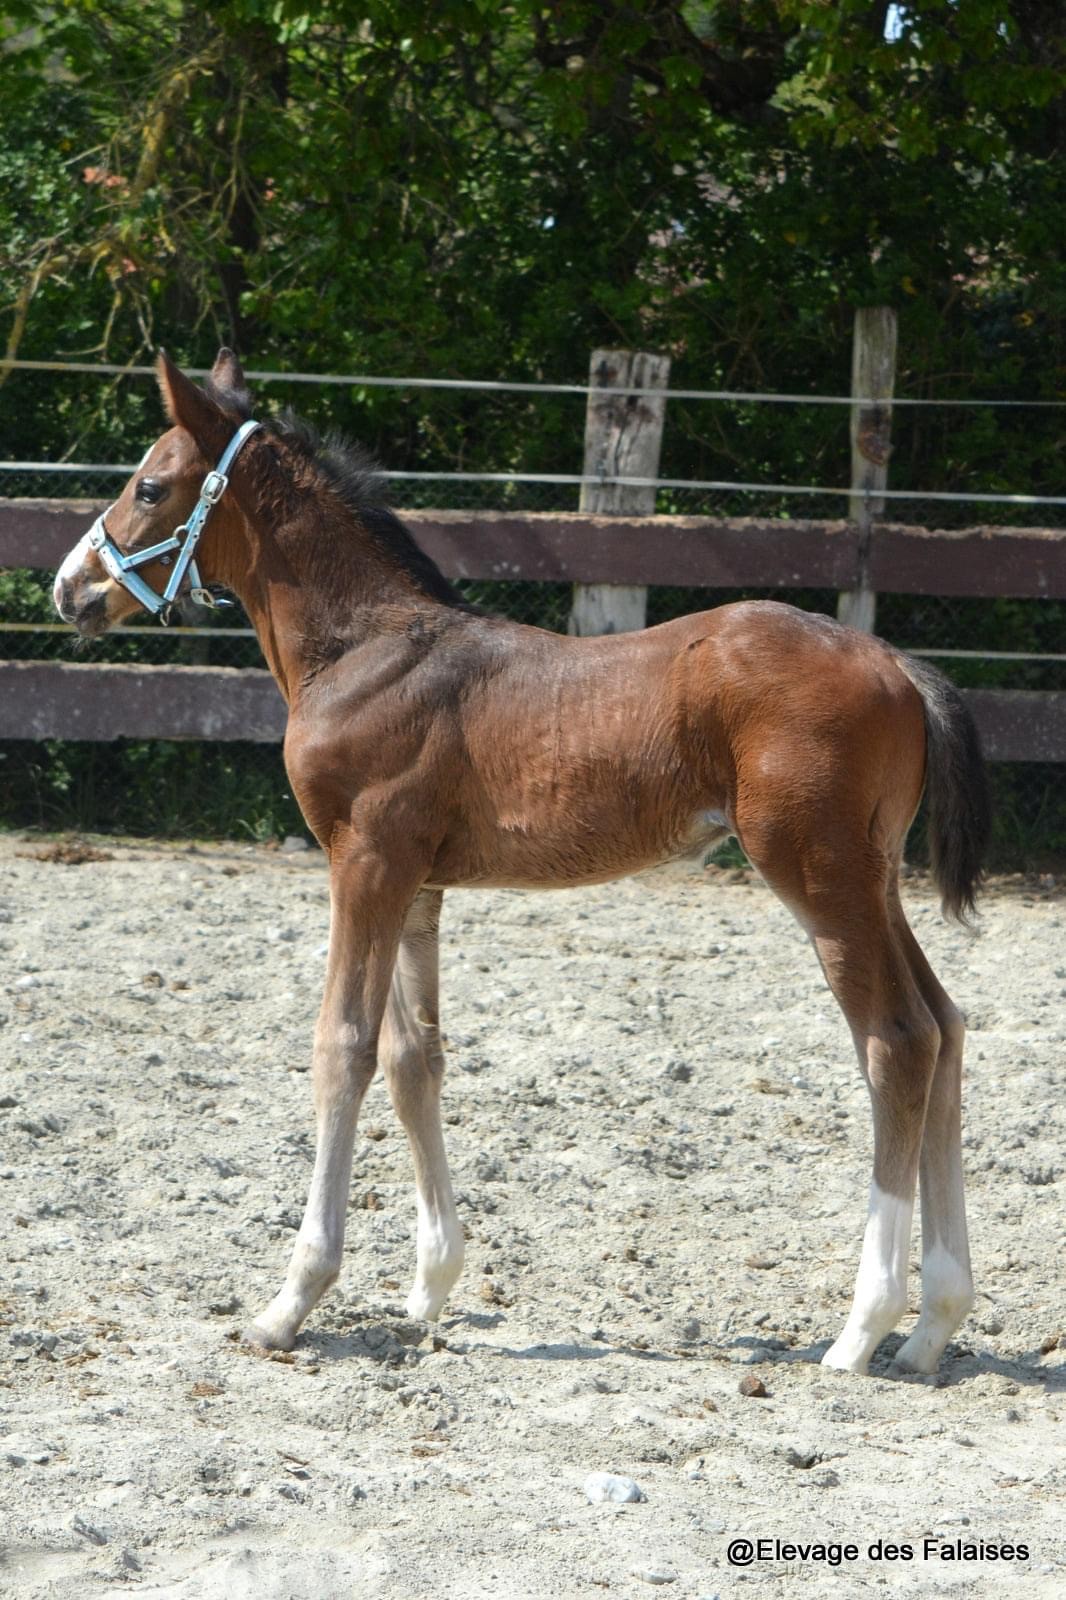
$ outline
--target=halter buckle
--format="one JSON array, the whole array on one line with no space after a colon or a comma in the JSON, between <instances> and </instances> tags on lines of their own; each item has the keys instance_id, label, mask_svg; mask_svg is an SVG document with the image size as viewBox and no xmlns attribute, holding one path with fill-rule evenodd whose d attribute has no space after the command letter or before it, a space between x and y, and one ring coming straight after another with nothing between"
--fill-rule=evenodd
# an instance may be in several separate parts
<instances>
[{"instance_id":1,"label":"halter buckle","mask_svg":"<svg viewBox=\"0 0 1066 1600\"><path fill-rule=\"evenodd\" d=\"M222 497L228 484L228 476L216 470L212 470L205 478L202 485L200 498L213 507Z\"/></svg>"}]
</instances>

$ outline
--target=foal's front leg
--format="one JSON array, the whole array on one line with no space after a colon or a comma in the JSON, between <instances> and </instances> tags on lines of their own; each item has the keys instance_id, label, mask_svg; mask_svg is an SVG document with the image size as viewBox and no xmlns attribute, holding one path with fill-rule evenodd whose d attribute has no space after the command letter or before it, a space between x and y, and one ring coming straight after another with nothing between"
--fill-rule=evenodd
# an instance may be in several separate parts
<instances>
[{"instance_id":1,"label":"foal's front leg","mask_svg":"<svg viewBox=\"0 0 1066 1600\"><path fill-rule=\"evenodd\" d=\"M407 918L398 952L378 1051L392 1102L409 1138L415 1170L417 1197L417 1274L406 1306L410 1316L435 1320L462 1270L465 1243L453 1195L440 1120L440 1098L444 1064L439 1028L438 985L438 942L442 892L423 889L415 899Z\"/></svg>"},{"instance_id":2,"label":"foal's front leg","mask_svg":"<svg viewBox=\"0 0 1066 1600\"><path fill-rule=\"evenodd\" d=\"M314 1039L313 1084L317 1131L316 1156L308 1199L283 1288L245 1332L246 1340L267 1348L291 1350L304 1319L337 1277L341 1266L355 1129L360 1106L376 1066L378 1037L400 933L411 894L398 894L378 863L345 861L331 870L331 928L327 978Z\"/></svg>"}]
</instances>

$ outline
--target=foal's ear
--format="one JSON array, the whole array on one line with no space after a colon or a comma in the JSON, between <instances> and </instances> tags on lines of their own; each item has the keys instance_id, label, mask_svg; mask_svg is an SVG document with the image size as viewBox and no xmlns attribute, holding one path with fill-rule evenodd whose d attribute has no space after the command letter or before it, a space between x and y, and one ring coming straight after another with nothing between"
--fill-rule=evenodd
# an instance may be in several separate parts
<instances>
[{"instance_id":1,"label":"foal's ear","mask_svg":"<svg viewBox=\"0 0 1066 1600\"><path fill-rule=\"evenodd\" d=\"M210 383L223 391L242 391L246 389L246 381L242 366L236 354L230 348L222 347L218 352L210 374Z\"/></svg>"},{"instance_id":2,"label":"foal's ear","mask_svg":"<svg viewBox=\"0 0 1066 1600\"><path fill-rule=\"evenodd\" d=\"M205 389L208 395L233 422L238 423L248 420L252 413L252 402L241 363L232 350L224 347L219 350L209 376L205 382Z\"/></svg>"},{"instance_id":3,"label":"foal's ear","mask_svg":"<svg viewBox=\"0 0 1066 1600\"><path fill-rule=\"evenodd\" d=\"M165 409L172 425L182 428L190 434L205 457L213 461L221 454L232 433L233 429L219 405L193 382L172 361L161 349L157 361L157 377Z\"/></svg>"}]
</instances>

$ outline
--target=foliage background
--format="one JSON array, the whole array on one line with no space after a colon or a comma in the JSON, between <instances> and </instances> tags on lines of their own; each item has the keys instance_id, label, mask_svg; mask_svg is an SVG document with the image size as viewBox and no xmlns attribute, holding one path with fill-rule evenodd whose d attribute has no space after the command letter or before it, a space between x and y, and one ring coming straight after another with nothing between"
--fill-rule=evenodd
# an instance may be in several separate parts
<instances>
[{"instance_id":1,"label":"foliage background","mask_svg":"<svg viewBox=\"0 0 1066 1600\"><path fill-rule=\"evenodd\" d=\"M854 306L891 303L901 316L897 394L913 398L1066 399L1066 26L1058 0L922 0L904 7L861 0L643 0L434 0L221 1L209 9L175 0L69 0L49 7L8 1L0 25L0 330L9 356L143 362L160 343L185 364L205 366L224 342L264 369L580 381L596 345L668 350L673 386L846 393ZM580 399L270 385L269 393L357 436L393 468L573 471L582 422ZM896 411L893 487L1054 494L1062 489L1063 411L943 408ZM848 452L844 413L827 408L673 404L668 415L663 472L670 476L846 483ZM0 371L0 448L7 458L123 461L159 430L157 399L145 382ZM1062 607L1000 603L959 624L986 649L1056 648ZM928 641L929 616L889 596L879 625L902 643ZM201 793L206 756L184 750L146 763L162 792L183 763ZM41 615L40 588L14 574L0 599L9 617ZM54 765L91 759L37 751L37 799L63 796ZM1046 845L1066 849L1048 775L1036 803ZM988 666L966 669L1013 686L1058 686L1054 666L996 679ZM9 750L6 771L25 813L28 753ZM280 800L251 824L259 829L291 824ZM700 597L657 600L684 610Z\"/></svg>"}]
</instances>

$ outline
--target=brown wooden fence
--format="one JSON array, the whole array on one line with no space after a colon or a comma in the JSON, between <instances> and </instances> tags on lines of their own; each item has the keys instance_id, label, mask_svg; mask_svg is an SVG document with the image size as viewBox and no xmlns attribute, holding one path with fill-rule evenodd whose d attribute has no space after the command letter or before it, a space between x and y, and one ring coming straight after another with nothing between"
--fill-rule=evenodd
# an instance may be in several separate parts
<instances>
[{"instance_id":1,"label":"brown wooden fence","mask_svg":"<svg viewBox=\"0 0 1066 1600\"><path fill-rule=\"evenodd\" d=\"M401 514L417 540L449 578L550 581L587 584L703 586L717 588L826 588L944 596L1066 599L1066 530L978 527L947 531L879 522L865 539L854 523L839 521L784 521L671 516L415 511ZM0 739L111 739L117 737L276 741L284 732L285 708L268 672L217 667L98 665L0 661ZM995 690L966 690L991 760L1066 762L1066 693ZM54 569L101 508L97 501L0 500L0 566Z\"/></svg>"}]
</instances>

